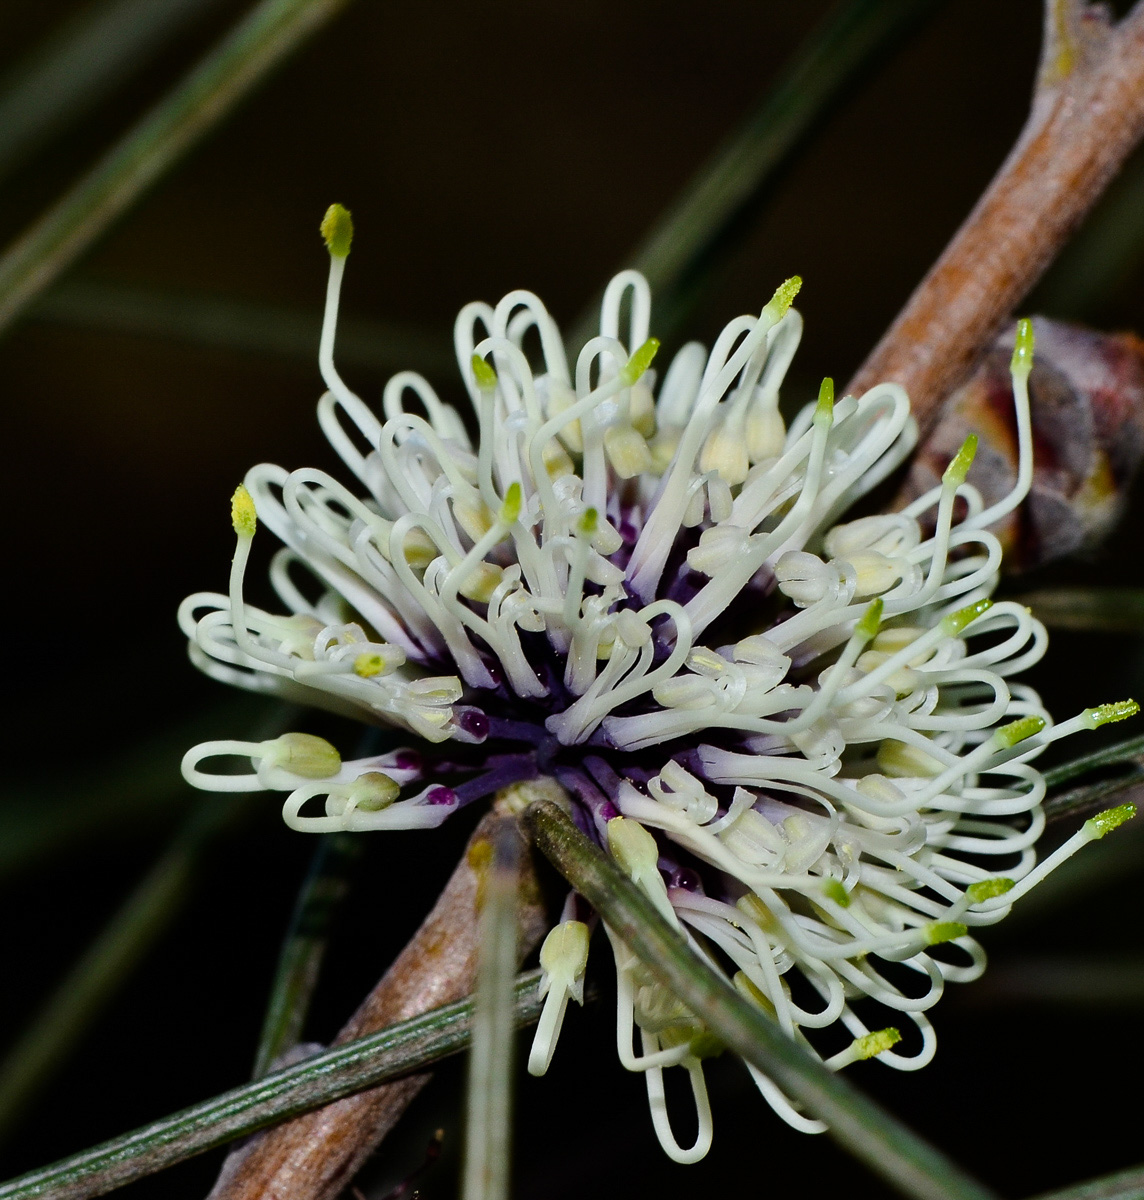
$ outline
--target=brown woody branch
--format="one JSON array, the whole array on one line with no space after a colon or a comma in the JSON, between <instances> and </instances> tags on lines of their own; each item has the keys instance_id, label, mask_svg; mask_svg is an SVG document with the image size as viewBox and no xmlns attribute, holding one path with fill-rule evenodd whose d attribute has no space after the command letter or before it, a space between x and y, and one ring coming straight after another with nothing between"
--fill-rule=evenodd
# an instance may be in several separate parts
<instances>
[{"instance_id":1,"label":"brown woody branch","mask_svg":"<svg viewBox=\"0 0 1144 1200\"><path fill-rule=\"evenodd\" d=\"M431 1076L424 1072L346 1098L256 1136L229 1156L209 1200L333 1200L342 1192ZM466 851L429 916L335 1040L335 1044L347 1042L469 995L475 988L478 953L478 913L483 875L491 858L491 838L501 817L491 811L479 822ZM527 854L522 856L518 952L522 959L537 943L546 926L544 911Z\"/></svg>"},{"instance_id":2,"label":"brown woody branch","mask_svg":"<svg viewBox=\"0 0 1144 1200\"><path fill-rule=\"evenodd\" d=\"M961 381L1002 323L1027 294L1100 195L1144 132L1144 0L1116 25L1110 25L1102 9L1079 0L1047 0L1046 37L1037 89L1027 126L1002 167L956 235L846 389L858 394L879 381L892 380L906 387L922 431L934 423L941 403Z\"/></svg>"},{"instance_id":3,"label":"brown woody branch","mask_svg":"<svg viewBox=\"0 0 1144 1200\"><path fill-rule=\"evenodd\" d=\"M1026 128L987 191L847 389L856 393L883 379L898 381L908 390L922 427L933 422L941 402L966 375L982 348L1029 290L1097 199L1144 132L1144 0L1115 27L1082 0L1047 0L1045 46L1036 95ZM421 1074L353 1096L262 1134L231 1156L209 1200L332 1200L344 1189L429 1077ZM469 850L428 919L336 1040L341 1043L469 994L475 986L478 872L472 850L488 840L490 816L478 826ZM521 898L522 954L539 940L544 916L535 895Z\"/></svg>"}]
</instances>

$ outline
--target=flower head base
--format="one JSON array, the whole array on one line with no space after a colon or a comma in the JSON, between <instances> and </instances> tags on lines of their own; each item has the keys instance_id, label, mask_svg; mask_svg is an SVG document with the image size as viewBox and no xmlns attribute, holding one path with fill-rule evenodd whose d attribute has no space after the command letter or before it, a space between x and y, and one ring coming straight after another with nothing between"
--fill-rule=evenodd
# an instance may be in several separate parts
<instances>
[{"instance_id":1,"label":"flower head base","mask_svg":"<svg viewBox=\"0 0 1144 1200\"><path fill-rule=\"evenodd\" d=\"M991 601L1002 552L988 526L1021 503L1033 471L1027 388L1032 329L1019 331L1013 369L1022 462L1015 492L987 509L966 477L977 443L969 438L936 488L903 511L838 523L850 507L902 463L917 438L905 393L894 383L835 400L832 381L785 426L778 395L803 327L791 303L801 281L785 282L758 315L732 320L709 353L692 342L655 378L650 295L642 275L623 271L606 288L598 334L569 362L557 327L536 295L523 291L461 309L454 336L477 437L421 376L403 371L384 388L382 420L343 383L333 364L334 324L352 225L336 205L323 224L332 264L319 362L327 385L318 421L358 484L353 490L321 470L255 466L233 501L237 546L227 594L196 593L179 610L194 662L216 678L398 727L422 744L349 763L313 744L216 742L189 751L184 771L196 785L222 790L284 789L284 819L297 830L422 828L479 799L555 780L600 842L680 933L786 1030L836 1069L867 1057L909 1071L931 1059L936 1040L925 1014L948 982L976 978L985 961L971 930L999 919L1072 845L1035 867L1045 783L1030 761L1051 740L1134 713L1132 702L1090 709L1055 727L1033 690L1010 680L1045 652L1045 629L1019 604ZM609 929L618 973L620 1061L646 1075L655 1128L668 1154L682 1162L703 1157L712 1136L701 1059L716 1049L699 1019L650 977ZM541 953L547 999L529 1069L546 1070L570 996L580 1001L589 932L570 906ZM248 605L242 589L256 512L283 544L270 569L285 615ZM666 1115L662 1071L686 1068L700 1120L696 1143L680 1147ZM808 1132L822 1129L752 1067L760 1091L783 1119ZM213 754L249 756L252 774L208 775L198 767ZM1128 816L1113 809L1078 832L1074 850Z\"/></svg>"}]
</instances>

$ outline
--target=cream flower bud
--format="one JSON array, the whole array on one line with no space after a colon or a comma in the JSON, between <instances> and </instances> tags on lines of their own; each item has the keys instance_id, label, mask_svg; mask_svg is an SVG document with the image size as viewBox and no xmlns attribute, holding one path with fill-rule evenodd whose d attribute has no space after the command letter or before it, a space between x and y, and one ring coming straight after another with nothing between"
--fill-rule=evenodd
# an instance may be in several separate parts
<instances>
[{"instance_id":1,"label":"cream flower bud","mask_svg":"<svg viewBox=\"0 0 1144 1200\"><path fill-rule=\"evenodd\" d=\"M740 484L745 480L750 466L747 443L741 427L727 419L722 419L709 434L700 456L699 469L703 472L717 472L724 482L731 486Z\"/></svg>"},{"instance_id":2,"label":"cream flower bud","mask_svg":"<svg viewBox=\"0 0 1144 1200\"><path fill-rule=\"evenodd\" d=\"M901 568L891 559L875 551L865 551L853 555L847 560L855 572L856 578L854 598L862 598L877 595L890 589L902 576Z\"/></svg>"},{"instance_id":3,"label":"cream flower bud","mask_svg":"<svg viewBox=\"0 0 1144 1200\"><path fill-rule=\"evenodd\" d=\"M336 748L323 738L311 734L292 732L262 744L263 759L267 765L281 769L301 778L322 779L336 775L341 770L341 758Z\"/></svg>"},{"instance_id":4,"label":"cream flower bud","mask_svg":"<svg viewBox=\"0 0 1144 1200\"><path fill-rule=\"evenodd\" d=\"M540 951L539 960L544 973L540 987L542 996L554 985L566 988L579 1003L583 1000L583 977L587 962L589 949L589 927L582 922L573 920L564 922L554 927L546 937Z\"/></svg>"},{"instance_id":5,"label":"cream flower bud","mask_svg":"<svg viewBox=\"0 0 1144 1200\"><path fill-rule=\"evenodd\" d=\"M719 524L705 530L700 536L699 544L688 551L687 562L693 570L712 577L736 556L743 553L747 546L748 532L736 526Z\"/></svg>"},{"instance_id":6,"label":"cream flower bud","mask_svg":"<svg viewBox=\"0 0 1144 1200\"><path fill-rule=\"evenodd\" d=\"M667 708L686 708L695 709L710 706L717 702L716 693L704 678L692 675L677 677L657 685L653 690L653 697L657 703Z\"/></svg>"},{"instance_id":7,"label":"cream flower bud","mask_svg":"<svg viewBox=\"0 0 1144 1200\"><path fill-rule=\"evenodd\" d=\"M752 464L778 457L785 448L786 431L785 424L776 404L764 400L752 403L748 410L744 426L744 433L747 456Z\"/></svg>"},{"instance_id":8,"label":"cream flower bud","mask_svg":"<svg viewBox=\"0 0 1144 1200\"><path fill-rule=\"evenodd\" d=\"M379 812L393 804L400 794L400 786L389 776L382 772L373 771L362 774L348 788L348 802L356 809L367 812Z\"/></svg>"},{"instance_id":9,"label":"cream flower bud","mask_svg":"<svg viewBox=\"0 0 1144 1200\"><path fill-rule=\"evenodd\" d=\"M780 589L799 607L805 607L822 599L831 583L833 575L825 563L815 555L800 551L787 551L775 565L775 575Z\"/></svg>"},{"instance_id":10,"label":"cream flower bud","mask_svg":"<svg viewBox=\"0 0 1144 1200\"><path fill-rule=\"evenodd\" d=\"M610 426L604 434L604 443L609 459L617 475L623 479L629 479L642 474L650 470L652 463L651 453L644 437L629 425Z\"/></svg>"},{"instance_id":11,"label":"cream flower bud","mask_svg":"<svg viewBox=\"0 0 1144 1200\"><path fill-rule=\"evenodd\" d=\"M937 758L918 747L889 738L880 744L876 757L879 768L888 776L895 778L936 777L942 773L943 765Z\"/></svg>"}]
</instances>

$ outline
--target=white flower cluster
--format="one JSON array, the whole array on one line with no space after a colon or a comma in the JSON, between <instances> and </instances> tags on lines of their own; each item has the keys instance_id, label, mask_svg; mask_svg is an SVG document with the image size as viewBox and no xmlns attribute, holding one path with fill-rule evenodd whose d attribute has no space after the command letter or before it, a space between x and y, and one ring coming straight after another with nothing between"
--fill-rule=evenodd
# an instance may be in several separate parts
<instances>
[{"instance_id":1,"label":"white flower cluster","mask_svg":"<svg viewBox=\"0 0 1144 1200\"><path fill-rule=\"evenodd\" d=\"M333 364L334 327L351 226L337 205L323 224L332 266L320 360L327 391L317 408L323 431L360 484L356 492L321 470L256 466L233 500L238 545L228 594L194 594L179 612L195 662L214 677L409 730L423 745L345 764L328 742L296 733L265 743L213 742L188 752L185 774L201 788L286 790L285 820L303 831L435 826L462 805L538 778L557 780L579 818L700 953L833 1069L873 1055L896 1069L918 1069L934 1055L934 1033L925 1015L947 982L976 978L984 963L970 928L993 922L1065 852L1034 868L1045 783L1029 761L1051 740L1135 712L1132 702L1089 710L1055 727L1032 689L1009 681L1045 652L1045 629L1019 604L992 601L1002 550L988 527L1019 505L1033 478L1028 382L1033 349L1030 323L1021 322L1012 368L1020 447L1019 481L1011 496L987 508L966 478L976 444L970 437L936 489L901 512L836 522L907 457L917 437L905 392L892 383L835 402L831 383L785 427L778 393L802 332L791 279L757 315L732 320L709 353L693 342L678 353L656 388L647 281L621 272L606 289L599 329L570 367L558 329L537 296L523 290L461 310L454 335L477 436L419 375L401 372L384 388L382 420L343 383ZM701 1025L612 938L619 982L618 1050L625 1067L645 1072L655 1127L667 1153L683 1163L703 1157L712 1134L700 1059L713 1048ZM541 955L548 997L529 1067L546 1069L569 996L580 1000L589 929L570 918L554 928ZM257 520L282 540L270 574L287 616L247 604L242 584ZM700 1120L695 1144L681 1148L667 1119L662 1071L673 1064L689 1070ZM751 1067L762 1094L797 1129L822 1129ZM253 761L248 775L207 774L204 760L237 753ZM897 1028L870 1029L868 1012L882 1009L913 1026L902 1043ZM1067 852L1131 814L1119 810L1087 824ZM437 767L431 744L447 742L447 762Z\"/></svg>"}]
</instances>

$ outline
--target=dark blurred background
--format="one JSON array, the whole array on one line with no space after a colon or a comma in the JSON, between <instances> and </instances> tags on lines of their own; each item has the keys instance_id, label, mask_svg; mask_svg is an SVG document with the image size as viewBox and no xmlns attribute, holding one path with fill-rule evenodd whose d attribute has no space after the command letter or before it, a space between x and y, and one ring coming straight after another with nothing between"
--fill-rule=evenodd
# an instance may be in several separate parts
<instances>
[{"instance_id":1,"label":"dark blurred background","mask_svg":"<svg viewBox=\"0 0 1144 1200\"><path fill-rule=\"evenodd\" d=\"M331 200L348 205L358 225L342 308L357 337L341 372L364 397L376 399L389 372L419 366L449 399L462 394L448 360L453 316L464 302L531 287L561 321L572 322L725 136L746 115L831 6L819 1L394 5L355 0L183 160L0 341L6 429L9 709L4 793L19 836L42 814L123 801L123 817L5 863L0 878L7 915L2 1030L12 1040L155 858L191 801L176 782L183 740L238 734L258 720L189 666L173 614L185 593L224 586L232 545L227 499L250 463L333 465L312 413L320 391L315 336L328 263L316 227ZM1042 24L1038 0L960 0L945 5L848 95L761 204L681 334L709 340L736 313L756 310L785 276L801 273L807 329L789 389L809 393L822 374L848 379L1002 162L1026 115ZM187 905L0 1150L4 1177L58 1157L240 1082L248 1076L275 954L313 843L282 828L270 797L203 857ZM1083 1008L983 991L984 983L938 1006L938 1062L913 1077L860 1066L853 1077L1005 1194L1025 1195L1138 1158L1140 1107L1117 1087L1126 1062L1144 1060L1139 1022L1122 996L1095 995ZM632 1170L641 1188L714 1196L733 1185L881 1195L883 1187L822 1139L807 1142L774 1119L734 1061L714 1066L715 1148L701 1167L672 1167L656 1148L639 1081L615 1064L603 948L594 957L605 1000L571 1018L549 1079L521 1081L517 1196L628 1195ZM461 849L461 820L447 831L371 837L331 953L308 1033L327 1041L417 924ZM233 0L204 1L178 34L0 180L0 239L11 240L250 6ZM1064 899L983 939L1020 984L1022 956L1067 957L1079 973L1094 957L1139 949L1133 886L1110 868L1106 886ZM1045 312L1119 328L1144 328L1144 275L1131 228L1105 215L1103 243L1044 285ZM1138 688L1140 643L1120 634L1063 635L1035 680L1065 710ZM419 1162L433 1128L446 1127L446 1156L423 1180L425 1197L454 1194L460 1066L448 1065L362 1181L377 1196ZM93 2L0 6L0 84ZM1096 585L1141 582L1132 520L1106 550L1053 576ZM204 1195L219 1154L132 1187L137 1197ZM1103 246L1111 258L1087 292L1077 283ZM352 751L354 730L302 719ZM1131 209L1137 161L1109 201Z\"/></svg>"}]
</instances>

